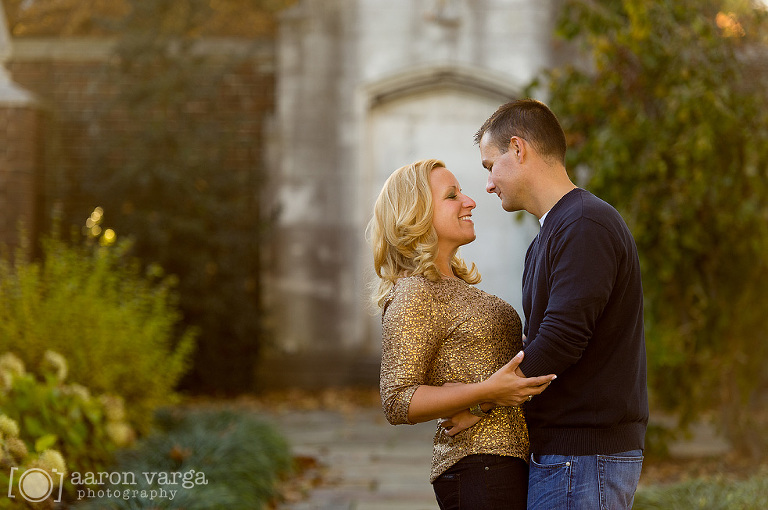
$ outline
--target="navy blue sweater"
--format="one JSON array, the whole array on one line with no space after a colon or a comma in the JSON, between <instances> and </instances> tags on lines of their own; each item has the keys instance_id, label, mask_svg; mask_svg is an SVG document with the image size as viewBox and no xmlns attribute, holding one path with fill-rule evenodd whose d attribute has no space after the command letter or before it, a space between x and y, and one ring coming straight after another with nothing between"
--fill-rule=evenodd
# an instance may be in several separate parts
<instances>
[{"instance_id":1,"label":"navy blue sweater","mask_svg":"<svg viewBox=\"0 0 768 510\"><path fill-rule=\"evenodd\" d=\"M646 358L643 323L643 299L639 261L634 240L625 222L613 207L583 189L577 188L563 197L549 212L539 233L527 251L523 279L523 306L525 317L525 356L520 368L527 377L554 373L559 376L545 391L525 405L532 453L543 454L582 455L607 454L643 448L649 412L646 375Z\"/></svg>"}]
</instances>

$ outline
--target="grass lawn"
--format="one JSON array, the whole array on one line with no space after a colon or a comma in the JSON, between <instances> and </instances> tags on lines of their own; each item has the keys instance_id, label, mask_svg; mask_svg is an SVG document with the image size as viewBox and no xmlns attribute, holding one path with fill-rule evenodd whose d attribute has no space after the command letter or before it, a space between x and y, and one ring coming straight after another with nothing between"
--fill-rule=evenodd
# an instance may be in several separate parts
<instances>
[{"instance_id":1,"label":"grass lawn","mask_svg":"<svg viewBox=\"0 0 768 510\"><path fill-rule=\"evenodd\" d=\"M633 508L637 510L697 509L708 510L768 510L768 464L760 465L727 455L721 457L680 460L670 459L663 460L648 458L644 464L643 473Z\"/></svg>"},{"instance_id":2,"label":"grass lawn","mask_svg":"<svg viewBox=\"0 0 768 510\"><path fill-rule=\"evenodd\" d=\"M768 469L764 466L748 479L736 479L723 475L716 475L712 477L691 479L687 481L670 484L660 484L641 488L636 495L634 510L700 509L713 510L763 510L768 509Z\"/></svg>"}]
</instances>

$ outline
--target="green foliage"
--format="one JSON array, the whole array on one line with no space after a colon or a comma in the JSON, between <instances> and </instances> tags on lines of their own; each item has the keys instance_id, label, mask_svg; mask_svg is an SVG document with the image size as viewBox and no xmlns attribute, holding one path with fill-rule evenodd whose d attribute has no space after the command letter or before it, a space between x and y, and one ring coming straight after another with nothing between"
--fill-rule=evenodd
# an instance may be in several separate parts
<instances>
[{"instance_id":1,"label":"green foliage","mask_svg":"<svg viewBox=\"0 0 768 510\"><path fill-rule=\"evenodd\" d=\"M545 83L550 105L561 119L571 147L567 166L586 179L581 183L622 211L636 239L642 263L645 296L650 383L658 404L679 413L683 426L706 410L720 411L719 423L733 442L759 456L768 450L768 436L756 421L760 390L768 387L766 316L768 305L768 107L766 61L767 12L746 1L684 0L616 0L600 2L567 0L559 27L561 34L579 43L587 59L581 67L569 66L547 72L539 83Z\"/></svg>"},{"instance_id":2,"label":"green foliage","mask_svg":"<svg viewBox=\"0 0 768 510\"><path fill-rule=\"evenodd\" d=\"M734 481L721 476L710 479L697 479L667 486L656 486L640 489L636 495L633 509L638 510L696 509L707 510L762 510L768 507L768 472L764 467L750 478L742 481Z\"/></svg>"},{"instance_id":3,"label":"green foliage","mask_svg":"<svg viewBox=\"0 0 768 510\"><path fill-rule=\"evenodd\" d=\"M255 415L243 412L204 410L165 410L158 415L159 430L140 441L136 448L120 453L114 471L135 473L135 484L99 487L128 495L122 499L106 498L89 500L82 507L104 509L171 508L198 509L221 508L235 508L264 509L277 496L275 485L280 476L287 474L291 466L290 450L284 439L271 427L259 421ZM189 482L185 487L182 483L163 483L163 474L169 474L164 479L172 481L174 472L186 476ZM159 497L161 487L170 496L164 499ZM157 474L150 483L144 473ZM148 497L153 489L158 496L153 500ZM171 500L170 490L177 490Z\"/></svg>"},{"instance_id":4,"label":"green foliage","mask_svg":"<svg viewBox=\"0 0 768 510\"><path fill-rule=\"evenodd\" d=\"M155 409L174 400L174 388L186 368L193 344L193 334L189 331L176 338L174 329L180 317L174 302L171 280L141 274L137 261L126 258L129 244L123 241L111 245L73 246L53 237L44 242L42 262L31 262L17 256L14 262L0 261L0 351L13 350L29 366L36 366L48 349L64 353L69 363L69 379L95 392L121 395L125 399L129 421L142 432L148 429ZM69 405L51 397L50 406ZM108 245L109 231L97 238ZM91 217L93 232L101 228L93 220L98 211Z\"/></svg>"},{"instance_id":5,"label":"green foliage","mask_svg":"<svg viewBox=\"0 0 768 510\"><path fill-rule=\"evenodd\" d=\"M115 34L115 22L124 18L131 5L130 0L113 0L94 2L83 2L79 0L3 0L9 28L13 37L77 37L110 36ZM276 28L275 11L295 2L295 0L175 0L176 12L182 16L185 11L204 8L205 17L200 21L197 31L205 35L229 37L257 37L272 34Z\"/></svg>"},{"instance_id":6,"label":"green foliage","mask_svg":"<svg viewBox=\"0 0 768 510\"><path fill-rule=\"evenodd\" d=\"M68 369L66 360L57 353L47 350L42 359L38 376L28 372L19 358L9 352L0 356L0 410L0 485L11 488L18 493L19 477L29 468L40 468L46 470L56 484L64 481L67 494L72 494L72 487L66 480L67 469L97 471L104 468L113 461L113 453L117 448L129 446L136 434L126 422L122 398L112 395L92 396L87 388L80 385L65 383ZM19 468L11 484L11 467ZM23 498L17 494L19 502Z\"/></svg>"},{"instance_id":7,"label":"green foliage","mask_svg":"<svg viewBox=\"0 0 768 510\"><path fill-rule=\"evenodd\" d=\"M201 332L195 363L184 384L196 390L245 391L252 389L255 363L263 339L260 291L260 256L269 221L260 202L265 183L261 165L262 115L271 105L271 76L259 72L257 49L244 43L241 54L219 50L211 42L196 38L215 4L206 0L156 0L130 0L130 14L120 26L112 67L104 75L104 86L115 93L94 112L91 134L93 151L78 180L87 199L115 205L108 212L111 223L121 232L130 232L135 241L134 252L142 261L155 262L179 279L180 306L186 324L195 325ZM279 2L254 2L251 9L273 9Z\"/></svg>"}]
</instances>

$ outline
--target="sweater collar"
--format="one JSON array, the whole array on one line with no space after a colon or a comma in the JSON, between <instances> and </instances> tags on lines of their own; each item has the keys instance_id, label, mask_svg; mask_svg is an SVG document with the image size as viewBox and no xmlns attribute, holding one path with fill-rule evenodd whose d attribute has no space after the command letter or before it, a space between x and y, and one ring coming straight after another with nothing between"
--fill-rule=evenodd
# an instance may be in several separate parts
<instances>
[{"instance_id":1,"label":"sweater collar","mask_svg":"<svg viewBox=\"0 0 768 510\"><path fill-rule=\"evenodd\" d=\"M562 197L561 197L559 201L539 219L540 225L543 229L546 217L554 210L558 208L562 203L566 202L566 197L580 193L584 189L577 187L567 193Z\"/></svg>"}]
</instances>

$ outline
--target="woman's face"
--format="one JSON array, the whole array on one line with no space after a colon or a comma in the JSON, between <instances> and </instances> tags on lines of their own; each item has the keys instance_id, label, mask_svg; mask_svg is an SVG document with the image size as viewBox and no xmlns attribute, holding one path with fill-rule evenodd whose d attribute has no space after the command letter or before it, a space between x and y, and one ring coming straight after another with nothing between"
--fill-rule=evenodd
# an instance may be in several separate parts
<instances>
[{"instance_id":1,"label":"woman's face","mask_svg":"<svg viewBox=\"0 0 768 510\"><path fill-rule=\"evenodd\" d=\"M432 170L430 176L430 185L434 206L433 225L437 233L439 253L450 255L460 246L472 242L476 236L473 222L471 218L471 211L476 207L476 203L469 197L463 194L455 176L445 168L439 167Z\"/></svg>"}]
</instances>

